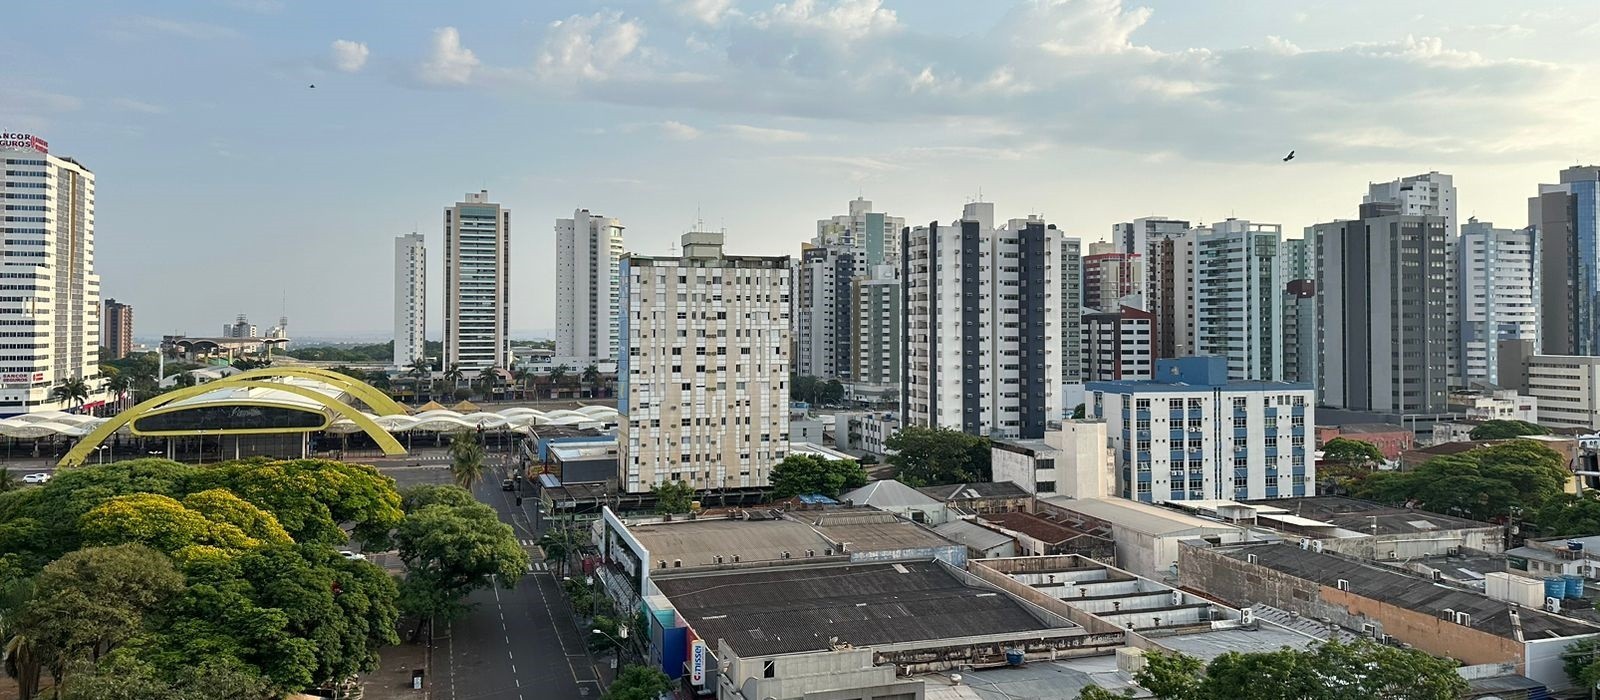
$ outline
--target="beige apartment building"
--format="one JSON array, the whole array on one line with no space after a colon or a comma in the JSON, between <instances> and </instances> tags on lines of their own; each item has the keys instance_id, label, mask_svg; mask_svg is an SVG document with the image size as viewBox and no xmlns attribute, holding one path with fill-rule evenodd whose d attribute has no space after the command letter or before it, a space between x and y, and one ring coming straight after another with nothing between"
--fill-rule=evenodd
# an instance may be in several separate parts
<instances>
[{"instance_id":1,"label":"beige apartment building","mask_svg":"<svg viewBox=\"0 0 1600 700\"><path fill-rule=\"evenodd\" d=\"M510 211L489 200L488 191L466 194L464 200L445 209L444 218L444 370L457 365L471 376L488 367L509 367L509 257Z\"/></svg>"},{"instance_id":2,"label":"beige apartment building","mask_svg":"<svg viewBox=\"0 0 1600 700\"><path fill-rule=\"evenodd\" d=\"M682 481L698 489L766 486L771 468L786 456L789 447L790 257L724 255L722 233L692 232L683 235L680 257L623 256L622 264L620 336L626 350L619 362L620 482L628 492L641 492L668 481Z\"/></svg>"}]
</instances>

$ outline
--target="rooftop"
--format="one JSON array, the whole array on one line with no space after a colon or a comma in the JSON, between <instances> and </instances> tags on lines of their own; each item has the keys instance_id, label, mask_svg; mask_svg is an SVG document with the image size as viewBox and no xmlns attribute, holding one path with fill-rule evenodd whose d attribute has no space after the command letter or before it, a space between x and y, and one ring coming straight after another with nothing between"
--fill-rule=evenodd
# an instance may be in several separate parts
<instances>
[{"instance_id":1,"label":"rooftop","mask_svg":"<svg viewBox=\"0 0 1600 700\"><path fill-rule=\"evenodd\" d=\"M723 556L727 562L737 556L744 562L780 560L785 550L795 557L803 557L806 550L822 550L827 546L817 532L805 524L782 518L758 520L703 519L629 525L628 530L650 554L653 560L672 562L680 559L686 567L714 566L714 557Z\"/></svg>"},{"instance_id":2,"label":"rooftop","mask_svg":"<svg viewBox=\"0 0 1600 700\"><path fill-rule=\"evenodd\" d=\"M892 508L939 505L941 502L924 493L895 480L890 479L870 482L867 485L842 494L839 499L850 501L859 505L868 505L885 509Z\"/></svg>"},{"instance_id":3,"label":"rooftop","mask_svg":"<svg viewBox=\"0 0 1600 700\"><path fill-rule=\"evenodd\" d=\"M1286 648L1301 650L1321 641L1315 637L1272 624L1259 624L1256 629L1244 628L1222 629L1190 634L1158 637L1154 641L1163 647L1194 657L1206 662L1230 652L1249 653L1268 652Z\"/></svg>"},{"instance_id":4,"label":"rooftop","mask_svg":"<svg viewBox=\"0 0 1600 700\"><path fill-rule=\"evenodd\" d=\"M819 511L791 512L788 517L802 519L835 544L843 544L850 551L880 551L953 546L951 542L940 537L931 530L894 514L868 507L832 508Z\"/></svg>"},{"instance_id":5,"label":"rooftop","mask_svg":"<svg viewBox=\"0 0 1600 700\"><path fill-rule=\"evenodd\" d=\"M922 487L917 490L941 501L962 500L984 498L1025 498L1032 495L1012 481L1001 482L979 482Z\"/></svg>"},{"instance_id":6,"label":"rooftop","mask_svg":"<svg viewBox=\"0 0 1600 700\"><path fill-rule=\"evenodd\" d=\"M789 567L657 580L656 584L700 637L713 644L720 638L742 657L830 650L830 639L860 647L865 646L1034 631L1050 628L1010 596L992 590L968 586L936 561L915 561L902 563L854 564L820 567Z\"/></svg>"},{"instance_id":7,"label":"rooftop","mask_svg":"<svg viewBox=\"0 0 1600 700\"><path fill-rule=\"evenodd\" d=\"M1013 542L1012 537L965 520L955 520L934 528L934 532L945 538L964 545L970 548L981 552Z\"/></svg>"},{"instance_id":8,"label":"rooftop","mask_svg":"<svg viewBox=\"0 0 1600 700\"><path fill-rule=\"evenodd\" d=\"M1033 514L1021 512L1009 512L980 515L980 519L1012 531L1018 532L1048 544L1058 544L1082 536L1090 534L1062 523Z\"/></svg>"},{"instance_id":9,"label":"rooftop","mask_svg":"<svg viewBox=\"0 0 1600 700\"><path fill-rule=\"evenodd\" d=\"M1285 542L1237 547L1217 551L1224 556L1241 561L1254 554L1256 564L1328 587L1335 587L1344 580L1353 594L1432 616L1440 616L1447 610L1470 615L1469 626L1480 631L1515 640L1510 604L1489 598L1483 594L1450 586L1381 566L1329 553L1321 553ZM1600 626L1523 607L1519 612L1521 629L1526 639L1533 640L1600 633Z\"/></svg>"},{"instance_id":10,"label":"rooftop","mask_svg":"<svg viewBox=\"0 0 1600 700\"><path fill-rule=\"evenodd\" d=\"M1384 535L1425 533L1441 530L1488 528L1498 527L1492 524L1458 517L1387 505L1369 501L1333 496L1319 496L1250 501L1244 503L1257 509L1258 514L1267 517L1275 513L1324 522L1359 535L1374 534Z\"/></svg>"},{"instance_id":11,"label":"rooftop","mask_svg":"<svg viewBox=\"0 0 1600 700\"><path fill-rule=\"evenodd\" d=\"M1404 426L1395 424L1383 423L1350 423L1329 426L1325 425L1320 427L1335 427L1340 433L1347 434L1378 433L1408 433L1412 431Z\"/></svg>"},{"instance_id":12,"label":"rooftop","mask_svg":"<svg viewBox=\"0 0 1600 700\"><path fill-rule=\"evenodd\" d=\"M1234 531L1240 529L1233 525L1187 515L1180 512L1128 499L1114 498L1073 499L1065 497L1054 497L1044 501L1049 505L1122 526L1147 535L1174 535L1196 532Z\"/></svg>"}]
</instances>

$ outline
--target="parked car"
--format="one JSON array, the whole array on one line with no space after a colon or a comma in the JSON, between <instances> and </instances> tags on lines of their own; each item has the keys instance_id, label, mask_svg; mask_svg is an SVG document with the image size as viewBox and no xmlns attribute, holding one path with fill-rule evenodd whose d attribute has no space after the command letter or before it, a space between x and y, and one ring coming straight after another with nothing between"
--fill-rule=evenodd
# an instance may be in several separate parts
<instances>
[{"instance_id":1,"label":"parked car","mask_svg":"<svg viewBox=\"0 0 1600 700\"><path fill-rule=\"evenodd\" d=\"M348 560L358 561L362 561L366 560L366 556L364 554L350 550L341 550L339 554Z\"/></svg>"},{"instance_id":2,"label":"parked car","mask_svg":"<svg viewBox=\"0 0 1600 700\"><path fill-rule=\"evenodd\" d=\"M503 491L513 491L515 487L513 479L503 479L501 485Z\"/></svg>"},{"instance_id":3,"label":"parked car","mask_svg":"<svg viewBox=\"0 0 1600 700\"><path fill-rule=\"evenodd\" d=\"M34 473L23 476L22 481L25 484L44 484L49 482L52 478L50 474L46 473Z\"/></svg>"}]
</instances>

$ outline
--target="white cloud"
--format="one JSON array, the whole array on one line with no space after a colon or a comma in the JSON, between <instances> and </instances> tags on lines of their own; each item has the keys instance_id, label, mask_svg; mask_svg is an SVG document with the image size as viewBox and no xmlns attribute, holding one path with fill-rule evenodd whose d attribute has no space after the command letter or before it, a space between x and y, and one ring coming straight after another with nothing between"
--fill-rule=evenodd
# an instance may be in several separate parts
<instances>
[{"instance_id":1,"label":"white cloud","mask_svg":"<svg viewBox=\"0 0 1600 700\"><path fill-rule=\"evenodd\" d=\"M332 64L337 70L347 73L355 73L360 71L365 65L369 57L369 48L365 43L342 39L332 41L330 47Z\"/></svg>"},{"instance_id":2,"label":"white cloud","mask_svg":"<svg viewBox=\"0 0 1600 700\"><path fill-rule=\"evenodd\" d=\"M803 132L777 128L759 127L741 124L730 124L724 126L724 130L732 136L743 141L762 143L791 143L809 140L810 135Z\"/></svg>"},{"instance_id":3,"label":"white cloud","mask_svg":"<svg viewBox=\"0 0 1600 700\"><path fill-rule=\"evenodd\" d=\"M676 121L667 121L658 125L663 135L671 140L684 141L693 140L698 138L703 134L700 130L689 125Z\"/></svg>"},{"instance_id":4,"label":"white cloud","mask_svg":"<svg viewBox=\"0 0 1600 700\"><path fill-rule=\"evenodd\" d=\"M536 62L536 71L542 78L560 82L579 78L586 79L605 78L634 55L639 48L645 33L643 24L631 19L624 19L620 11L603 11L590 15L574 15L567 19L554 21L549 26L544 44Z\"/></svg>"},{"instance_id":5,"label":"white cloud","mask_svg":"<svg viewBox=\"0 0 1600 700\"><path fill-rule=\"evenodd\" d=\"M126 97L110 99L109 104L112 108L123 111L147 114L165 114L168 110L162 106Z\"/></svg>"},{"instance_id":6,"label":"white cloud","mask_svg":"<svg viewBox=\"0 0 1600 700\"><path fill-rule=\"evenodd\" d=\"M675 5L677 12L706 25L716 25L720 23L731 13L737 13L733 0L683 0Z\"/></svg>"},{"instance_id":7,"label":"white cloud","mask_svg":"<svg viewBox=\"0 0 1600 700\"><path fill-rule=\"evenodd\" d=\"M439 28L435 31L431 55L418 67L417 75L425 83L441 86L456 86L468 84L480 62L472 51L462 46L458 29L448 26Z\"/></svg>"},{"instance_id":8,"label":"white cloud","mask_svg":"<svg viewBox=\"0 0 1600 700\"><path fill-rule=\"evenodd\" d=\"M835 0L829 3L825 0L820 7L818 0L793 0L787 3L778 3L768 11L756 14L752 22L759 27L788 27L805 29L834 35L851 40L893 31L899 27L898 17L894 11L884 8L881 0Z\"/></svg>"}]
</instances>

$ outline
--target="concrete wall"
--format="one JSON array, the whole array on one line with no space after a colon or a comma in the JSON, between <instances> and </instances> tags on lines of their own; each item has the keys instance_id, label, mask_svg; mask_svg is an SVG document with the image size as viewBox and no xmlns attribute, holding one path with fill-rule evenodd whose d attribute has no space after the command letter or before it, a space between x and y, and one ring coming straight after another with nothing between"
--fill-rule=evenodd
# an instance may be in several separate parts
<instances>
[{"instance_id":1,"label":"concrete wall","mask_svg":"<svg viewBox=\"0 0 1600 700\"><path fill-rule=\"evenodd\" d=\"M1005 565L1020 560L1014 559L997 561L970 562L969 573L1009 593L1067 619L1081 626L1091 634L1115 633L1122 631L1115 626L1105 622L1092 615L1069 606L1056 598L1015 580L1008 574L992 568L991 564ZM1038 557L1033 560L1059 559L1057 557Z\"/></svg>"},{"instance_id":2,"label":"concrete wall","mask_svg":"<svg viewBox=\"0 0 1600 700\"><path fill-rule=\"evenodd\" d=\"M719 639L716 656L730 665L727 674L716 683L719 698L734 698L736 689L742 692L742 698L802 698L822 700L922 700L922 681L898 681L894 666L877 666L871 648L856 648L824 652L739 658ZM764 677L767 662L773 663L774 675L770 678Z\"/></svg>"},{"instance_id":3,"label":"concrete wall","mask_svg":"<svg viewBox=\"0 0 1600 700\"><path fill-rule=\"evenodd\" d=\"M1054 468L1047 470L1048 476L1040 476L1035 466L1037 459L1034 457L994 446L990 451L993 480L997 482L1010 481L1018 485L1028 492L1037 494L1037 482L1041 479L1049 482L1056 471ZM1046 453L1045 458L1054 459L1060 456L1053 453ZM1045 495L1056 495L1052 492Z\"/></svg>"},{"instance_id":4,"label":"concrete wall","mask_svg":"<svg viewBox=\"0 0 1600 700\"><path fill-rule=\"evenodd\" d=\"M1365 559L1380 560L1398 560L1434 556L1444 556L1453 548L1464 547L1494 553L1504 552L1503 533L1499 527L1435 530L1431 532L1342 538L1321 539L1325 550Z\"/></svg>"},{"instance_id":5,"label":"concrete wall","mask_svg":"<svg viewBox=\"0 0 1600 700\"><path fill-rule=\"evenodd\" d=\"M1106 422L1100 421L1076 420L1063 422L1059 431L1046 432L1045 441L1060 451L1055 457L1054 479L1057 485L1055 494L1076 498L1099 498L1108 496L1115 481L1113 452L1108 447Z\"/></svg>"}]
</instances>

